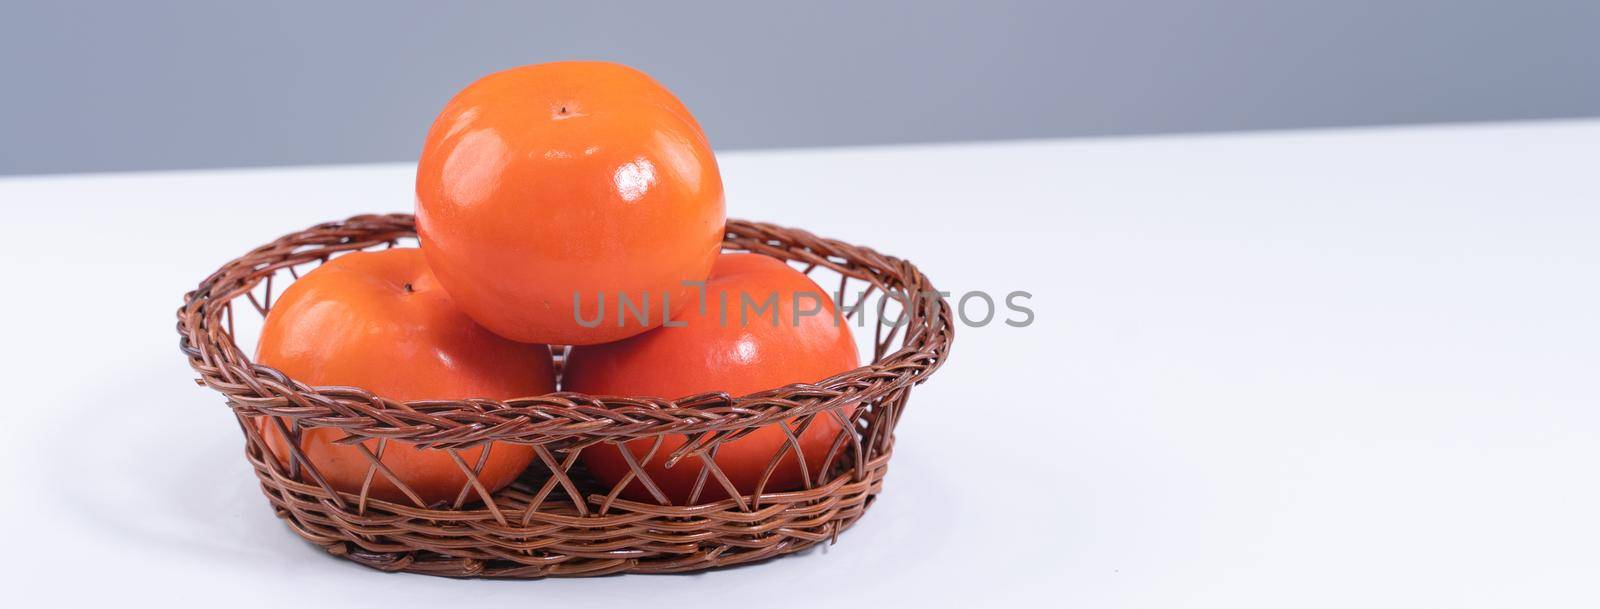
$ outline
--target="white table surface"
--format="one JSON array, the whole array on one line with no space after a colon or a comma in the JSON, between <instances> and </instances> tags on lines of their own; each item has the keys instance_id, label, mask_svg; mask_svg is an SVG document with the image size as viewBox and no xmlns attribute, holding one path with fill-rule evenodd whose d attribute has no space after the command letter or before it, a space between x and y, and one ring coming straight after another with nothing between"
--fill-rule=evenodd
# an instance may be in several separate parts
<instances>
[{"instance_id":1,"label":"white table surface","mask_svg":"<svg viewBox=\"0 0 1600 609\"><path fill-rule=\"evenodd\" d=\"M465 581L379 573L329 557L291 534L271 513L241 456L242 438L218 396L193 385L172 325L180 295L222 262L287 231L360 212L409 210L413 168L397 165L0 179L4 394L3 577L8 598L119 604L147 596L190 607L430 606L673 606L738 607L968 606L994 600L1016 606L1105 607L1595 606L1600 603L1600 121L722 154L730 215L800 226L913 259L945 290L1032 291L1035 325L959 329L949 365L914 394L882 499L837 545L773 562L691 576L629 576L525 582Z\"/></svg>"}]
</instances>

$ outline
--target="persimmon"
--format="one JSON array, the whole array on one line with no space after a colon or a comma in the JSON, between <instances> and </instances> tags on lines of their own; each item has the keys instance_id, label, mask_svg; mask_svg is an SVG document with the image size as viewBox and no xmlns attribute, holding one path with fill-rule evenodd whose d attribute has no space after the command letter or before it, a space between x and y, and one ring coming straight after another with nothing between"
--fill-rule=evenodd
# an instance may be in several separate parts
<instances>
[{"instance_id":1,"label":"persimmon","mask_svg":"<svg viewBox=\"0 0 1600 609\"><path fill-rule=\"evenodd\" d=\"M833 301L809 277L777 259L757 254L721 254L705 284L704 299L690 305L668 325L619 342L573 348L567 361L563 381L564 390L591 394L675 398L720 390L738 396L798 383L816 382L857 367L859 358L847 322L839 318ZM719 446L714 460L741 496L754 492L773 458L786 448L787 435L776 423ZM827 413L816 415L798 439L807 466L803 470L792 448L785 452L762 489L766 493L803 488L802 472L814 480L844 428L834 416ZM627 449L672 504L689 503L702 466L701 458L690 456L667 468L666 457L688 440L685 435L668 435L648 460L654 437L627 441ZM614 489L631 470L617 444L602 443L586 447L580 457L591 473ZM708 475L697 501L709 501L729 497L719 480ZM636 479L620 493L625 498L652 503L659 501Z\"/></svg>"},{"instance_id":2,"label":"persimmon","mask_svg":"<svg viewBox=\"0 0 1600 609\"><path fill-rule=\"evenodd\" d=\"M519 67L491 74L469 85L449 101L428 132L417 171L417 224L422 248L433 270L464 312L497 334L517 341L557 344L595 344L622 339L660 325L671 308L680 308L695 288L684 283L704 280L719 252L724 230L724 190L715 158L698 122L672 93L644 73L622 65L603 62L558 62ZM624 317L620 301L625 298L638 314Z\"/></svg>"},{"instance_id":3,"label":"persimmon","mask_svg":"<svg viewBox=\"0 0 1600 609\"><path fill-rule=\"evenodd\" d=\"M484 329L458 309L425 264L423 255L413 247L351 253L332 259L291 284L269 310L258 345L257 361L311 386L353 386L399 401L482 398L502 399L551 393L555 385L552 357L547 346L509 341ZM490 493L511 483L535 457L530 446L497 443L484 446L456 450L460 463L446 449L422 449L406 442L370 440L361 443L415 494L410 496L381 472L375 470L360 446L334 443L348 434L332 428L304 428L300 433L299 450L335 490L358 494L367 483L369 496L394 502L431 504L479 499L475 490L466 490L468 479L460 464L481 469L475 476ZM267 416L257 421L270 452L287 468L291 454L284 432L289 422Z\"/></svg>"}]
</instances>

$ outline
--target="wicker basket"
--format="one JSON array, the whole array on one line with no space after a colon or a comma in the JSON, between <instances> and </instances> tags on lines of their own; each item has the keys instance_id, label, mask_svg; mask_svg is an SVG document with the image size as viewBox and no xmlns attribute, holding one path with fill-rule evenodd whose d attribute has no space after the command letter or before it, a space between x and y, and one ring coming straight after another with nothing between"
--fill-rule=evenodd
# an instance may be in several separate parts
<instances>
[{"instance_id":1,"label":"wicker basket","mask_svg":"<svg viewBox=\"0 0 1600 609\"><path fill-rule=\"evenodd\" d=\"M674 400L615 398L563 393L498 402L485 400L397 402L353 387L310 387L251 361L235 340L235 304L262 316L271 308L274 287L343 252L388 247L415 237L410 215L368 215L317 226L285 236L224 265L186 296L177 317L181 349L204 384L224 395L247 439L246 453L273 508L295 532L329 552L377 569L463 577L527 578L637 572L683 572L743 563L794 552L836 536L862 516L881 488L893 444L893 430L912 389L945 361L953 331L951 312L924 275L906 261L794 229L735 220L729 222L723 249L757 252L838 276L839 296L875 295L884 306L870 306L865 322L875 328L873 363L812 385L794 385L740 398L717 392ZM610 488L585 475L576 456L587 446L679 433L692 438L676 454L714 455L718 444L763 426L788 425L795 438L814 417L834 417L852 431L835 442L820 471L810 473L804 489L783 493L762 492L687 507L637 502L618 497L627 479ZM390 438L453 451L497 440L534 446L537 460L516 483L491 495L475 482L470 463L457 459L470 482L453 505L400 504L333 490L309 464L292 457L286 467L267 452L253 418L279 416L296 428L336 428L348 433L347 442ZM721 475L710 458L701 458L701 481L714 485ZM784 451L800 451L799 443L791 440Z\"/></svg>"}]
</instances>

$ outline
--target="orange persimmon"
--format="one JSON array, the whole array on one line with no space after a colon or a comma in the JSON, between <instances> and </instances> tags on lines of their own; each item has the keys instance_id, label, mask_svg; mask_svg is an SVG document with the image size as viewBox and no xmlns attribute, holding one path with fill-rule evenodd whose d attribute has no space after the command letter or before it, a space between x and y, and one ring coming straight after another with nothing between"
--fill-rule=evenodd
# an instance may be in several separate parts
<instances>
[{"instance_id":1,"label":"orange persimmon","mask_svg":"<svg viewBox=\"0 0 1600 609\"><path fill-rule=\"evenodd\" d=\"M725 222L723 184L710 146L694 116L667 89L644 73L622 65L603 62L558 62L518 67L485 76L458 93L441 112L426 137L416 177L416 217L421 246L433 271L464 312L497 334L518 341L557 344L597 344L625 338L660 325L672 308L679 308L694 288L683 283L704 280L720 250ZM624 321L618 303L624 297L648 312Z\"/></svg>"},{"instance_id":2,"label":"orange persimmon","mask_svg":"<svg viewBox=\"0 0 1600 609\"><path fill-rule=\"evenodd\" d=\"M423 255L414 247L371 252L355 252L333 259L292 283L274 304L266 318L258 346L257 362L279 369L293 379L314 386L354 386L394 400L491 398L502 399L548 394L555 386L551 354L545 345L513 342L491 333L460 312L425 265ZM432 504L456 501L468 484L466 473L446 449L421 449L401 441L382 441L381 462L416 495L411 497L373 466L359 446L334 443L348 434L331 428L302 429L298 449L332 487L343 492L360 493L366 483L370 497L396 502ZM457 451L462 464L474 469L483 461L477 479L491 492L511 483L535 456L531 447L493 442L483 460L484 445ZM286 420L264 417L257 421L267 447L285 467L292 453L280 426L288 427ZM361 443L375 455L380 454L380 440ZM468 503L480 499L473 489L463 495ZM302 472L302 481L313 481Z\"/></svg>"},{"instance_id":3,"label":"orange persimmon","mask_svg":"<svg viewBox=\"0 0 1600 609\"><path fill-rule=\"evenodd\" d=\"M598 395L678 397L713 391L744 395L792 384L816 382L857 367L859 358L846 320L841 320L830 297L807 276L775 258L754 254L721 254L705 286L704 299L684 308L671 324L619 342L573 348L562 379L564 390ZM753 492L775 456L787 449L762 489L766 493L802 488L802 468L783 431L775 423L720 446L714 460L741 496ZM642 438L626 442L629 451L672 504L689 502L702 466L701 458L690 456L667 468L666 457L688 440L684 435L664 436L653 457L645 459L656 439ZM815 417L797 440L805 456L805 473L814 480L844 428L832 414L821 413ZM617 444L601 443L585 448L580 459L600 481L614 487L631 471ZM729 496L718 479L707 477L696 501L705 502ZM621 492L628 499L647 502L658 500L636 479Z\"/></svg>"}]
</instances>

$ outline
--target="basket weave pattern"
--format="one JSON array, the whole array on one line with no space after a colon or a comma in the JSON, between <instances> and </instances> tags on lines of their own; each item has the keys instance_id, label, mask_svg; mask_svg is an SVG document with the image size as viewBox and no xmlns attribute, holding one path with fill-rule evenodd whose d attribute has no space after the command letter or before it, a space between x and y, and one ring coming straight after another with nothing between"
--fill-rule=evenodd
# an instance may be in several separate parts
<instances>
[{"instance_id":1,"label":"basket weave pattern","mask_svg":"<svg viewBox=\"0 0 1600 609\"><path fill-rule=\"evenodd\" d=\"M874 362L814 384L793 385L742 397L713 392L674 400L606 397L564 392L510 400L394 401L354 387L310 387L249 359L234 340L235 309L264 316L271 308L274 287L343 252L388 247L415 237L410 214L359 216L290 234L227 263L186 296L177 316L180 346L203 385L222 393L246 436L246 454L270 503L296 533L332 553L375 568L452 576L525 578L629 572L680 572L743 563L797 551L836 536L862 516L881 488L894 440L893 430L912 389L945 361L954 329L949 308L926 278L909 262L798 230L730 219L723 249L760 253L800 265L807 273L826 268L839 276L838 299L863 300L874 292L899 309L899 317L869 306L866 323L874 327ZM389 502L332 488L298 450L300 429L337 428L369 458L368 483L380 475L407 490L380 461L387 442L400 441L449 451L468 479L454 503ZM832 417L848 431L835 440L818 471L805 472L805 489L770 493L763 482L751 493L739 494L714 464L718 446L765 426L783 426L789 442L769 461L768 474L792 451L806 463L798 438L817 417ZM661 497L645 468L630 462L633 474L609 488L585 474L577 458L586 446L668 436L685 435L690 441L664 457L670 465L690 455L699 456L699 479L689 505L671 505ZM533 446L537 460L515 484L492 494L475 477L491 450L469 463L458 451L494 441ZM271 454L256 424L263 417L293 439L286 465ZM624 500L619 492L634 479L661 499L656 503ZM697 503L702 488L719 484L731 498Z\"/></svg>"}]
</instances>

